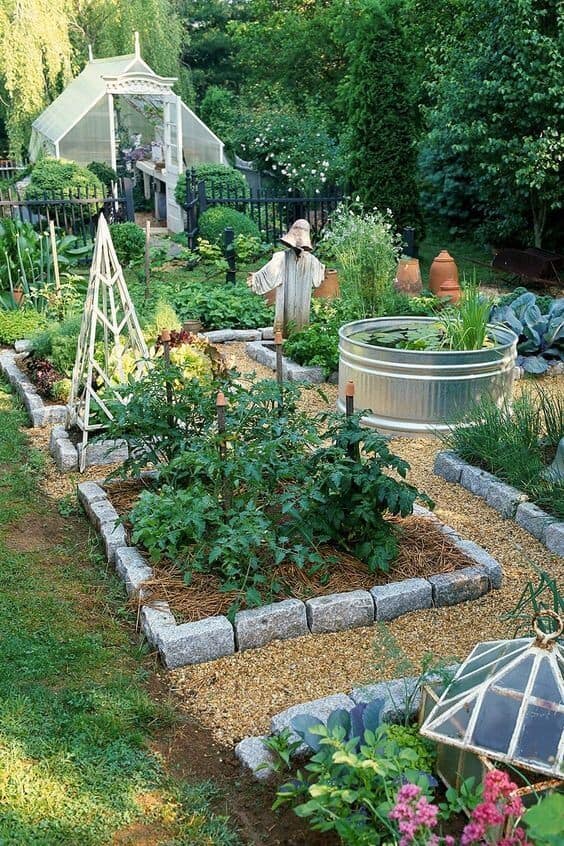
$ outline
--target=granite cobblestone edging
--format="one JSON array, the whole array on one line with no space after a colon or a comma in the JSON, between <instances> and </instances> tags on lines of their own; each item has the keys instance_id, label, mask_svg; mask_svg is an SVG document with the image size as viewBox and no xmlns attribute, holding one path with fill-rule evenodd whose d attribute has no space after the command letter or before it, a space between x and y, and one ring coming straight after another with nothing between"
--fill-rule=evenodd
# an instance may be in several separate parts
<instances>
[{"instance_id":1,"label":"granite cobblestone edging","mask_svg":"<svg viewBox=\"0 0 564 846\"><path fill-rule=\"evenodd\" d=\"M416 506L414 513L434 520L442 532L469 557L473 565L458 571L431 576L426 579L408 579L373 588L369 591L357 590L312 598L305 601L290 599L238 612L232 624L223 614L195 622L178 624L167 602L141 606L140 627L147 640L159 653L165 666L170 669L213 660L240 651L260 647L274 640L281 640L323 632L333 632L393 619L416 610L452 605L475 598L502 586L502 569L500 564L481 547L460 537L453 528L442 523L426 509ZM153 577L153 571L136 547L128 545L124 530L104 488L96 482L84 482L77 486L78 497L88 517L100 534L108 561L113 564L125 584L128 595L139 594L143 600L143 583Z\"/></svg>"},{"instance_id":2,"label":"granite cobblestone edging","mask_svg":"<svg viewBox=\"0 0 564 846\"><path fill-rule=\"evenodd\" d=\"M9 382L22 401L28 415L32 428L42 428L52 424L62 423L66 420L67 412L66 405L49 405L45 403L28 377L19 367L17 361L18 352L10 350L0 352L0 371Z\"/></svg>"},{"instance_id":3,"label":"granite cobblestone edging","mask_svg":"<svg viewBox=\"0 0 564 846\"><path fill-rule=\"evenodd\" d=\"M525 493L503 482L495 476L470 464L461 458L453 451L442 451L437 454L434 465L434 473L449 482L458 484L483 499L505 519L512 520L537 539L552 553L564 556L564 522L546 512L530 501Z\"/></svg>"},{"instance_id":4,"label":"granite cobblestone edging","mask_svg":"<svg viewBox=\"0 0 564 846\"><path fill-rule=\"evenodd\" d=\"M421 703L420 678L410 676L353 688L348 694L340 693L292 706L273 716L270 723L270 735L251 736L243 739L235 746L234 752L243 767L249 769L256 780L267 780L276 772L275 763L275 755L263 743L270 737L281 734L286 729L290 729L289 742L298 741L299 737L292 729L292 718L303 715L313 716L326 725L330 714L337 709L342 709L350 712L358 704L371 702L377 699L383 700L381 715L381 721L386 723L403 722L406 717L410 720L416 719ZM302 744L293 751L293 757L298 759L307 754L307 747ZM424 679L424 683L440 681L440 674L436 673ZM444 669L450 674L454 675L459 665L452 665Z\"/></svg>"}]
</instances>

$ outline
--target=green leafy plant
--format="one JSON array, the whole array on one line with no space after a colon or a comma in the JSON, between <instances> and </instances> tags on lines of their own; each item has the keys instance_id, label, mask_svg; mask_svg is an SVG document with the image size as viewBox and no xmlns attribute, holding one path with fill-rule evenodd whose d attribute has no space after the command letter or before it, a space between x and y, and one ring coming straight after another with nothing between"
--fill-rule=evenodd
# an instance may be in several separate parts
<instances>
[{"instance_id":1,"label":"green leafy plant","mask_svg":"<svg viewBox=\"0 0 564 846\"><path fill-rule=\"evenodd\" d=\"M527 373L540 374L548 371L549 361L564 361L564 300L553 300L547 312L543 314L540 309L535 294L527 292L522 294L507 305L497 306L492 310L490 318L491 322L507 325L519 336L518 348L519 356L517 361Z\"/></svg>"},{"instance_id":2,"label":"green leafy plant","mask_svg":"<svg viewBox=\"0 0 564 846\"><path fill-rule=\"evenodd\" d=\"M373 729L365 728L362 738L354 737L346 741L346 729L339 724L311 726L308 732L319 735L319 748L304 769L298 771L295 778L279 788L274 807L292 803L296 815L308 819L312 829L323 832L335 831L344 843L350 846L374 846L389 842L395 830L387 815L391 811L398 782L407 779L427 791L429 784L428 776L421 772L418 752L409 746L400 746L392 737L388 726L382 725Z\"/></svg>"},{"instance_id":3,"label":"green leafy plant","mask_svg":"<svg viewBox=\"0 0 564 846\"><path fill-rule=\"evenodd\" d=\"M179 284L169 288L168 298L181 320L200 320L206 329L237 328L255 328L272 325L273 313L262 297L254 293L243 283L229 284L222 282L187 282L184 278Z\"/></svg>"},{"instance_id":4,"label":"green leafy plant","mask_svg":"<svg viewBox=\"0 0 564 846\"><path fill-rule=\"evenodd\" d=\"M92 161L86 168L93 173L99 180L105 188L108 196L112 183L116 183L118 178L115 170L108 165L102 162Z\"/></svg>"},{"instance_id":5,"label":"green leafy plant","mask_svg":"<svg viewBox=\"0 0 564 846\"><path fill-rule=\"evenodd\" d=\"M555 630L556 622L552 617L542 616L543 611L550 610L564 616L564 596L560 590L557 580L546 572L535 567L538 573L536 584L530 578L526 583L522 593L514 607L501 618L515 624L514 637L531 634L531 621L537 614L541 615L538 622L541 628L548 633Z\"/></svg>"},{"instance_id":6,"label":"green leafy plant","mask_svg":"<svg viewBox=\"0 0 564 846\"><path fill-rule=\"evenodd\" d=\"M280 772L282 769L289 770L291 767L292 758L301 745L301 740L291 740L292 733L289 728L285 728L278 734L266 737L263 741L263 746L274 755L274 765L264 764L257 769L262 769L268 767L272 767L275 772Z\"/></svg>"},{"instance_id":7,"label":"green leafy plant","mask_svg":"<svg viewBox=\"0 0 564 846\"><path fill-rule=\"evenodd\" d=\"M443 346L450 350L479 350L485 346L488 338L488 322L491 306L490 300L481 293L477 284L473 282L464 285L461 300L458 306L444 309L440 314L439 325L443 335Z\"/></svg>"},{"instance_id":8,"label":"green leafy plant","mask_svg":"<svg viewBox=\"0 0 564 846\"><path fill-rule=\"evenodd\" d=\"M254 220L242 212L226 206L213 206L200 215L198 222L199 234L201 238L213 244L222 245L224 230L229 227L233 229L235 237L243 235L255 238L260 244L260 231Z\"/></svg>"},{"instance_id":9,"label":"green leafy plant","mask_svg":"<svg viewBox=\"0 0 564 846\"><path fill-rule=\"evenodd\" d=\"M132 222L124 222L110 225L110 232L119 262L125 266L130 266L143 260L145 249L145 233L138 225Z\"/></svg>"},{"instance_id":10,"label":"green leafy plant","mask_svg":"<svg viewBox=\"0 0 564 846\"><path fill-rule=\"evenodd\" d=\"M526 810L522 819L526 826L527 836L531 838L536 846L562 846L563 841L562 830L562 821L564 817L564 794L554 791L542 797L539 802Z\"/></svg>"},{"instance_id":11,"label":"green leafy plant","mask_svg":"<svg viewBox=\"0 0 564 846\"><path fill-rule=\"evenodd\" d=\"M344 297L354 301L360 317L380 316L383 303L391 290L401 250L401 237L395 233L391 214L376 211L366 212L357 203L347 206L342 204L332 215L322 239L321 244L326 253L336 259L340 267L340 285Z\"/></svg>"},{"instance_id":12,"label":"green leafy plant","mask_svg":"<svg viewBox=\"0 0 564 846\"><path fill-rule=\"evenodd\" d=\"M45 324L45 317L34 310L30 309L20 309L7 311L0 310L0 344L12 345L16 340L28 338Z\"/></svg>"},{"instance_id":13,"label":"green leafy plant","mask_svg":"<svg viewBox=\"0 0 564 846\"><path fill-rule=\"evenodd\" d=\"M98 176L89 169L71 161L46 157L38 160L31 171L30 182L26 190L26 197L30 199L36 198L41 199L45 193L47 196L58 195L75 195L80 191L84 197L88 193L93 197L104 197L104 187Z\"/></svg>"},{"instance_id":14,"label":"green leafy plant","mask_svg":"<svg viewBox=\"0 0 564 846\"><path fill-rule=\"evenodd\" d=\"M201 163L194 166L196 181L204 181L208 197L219 196L223 194L227 196L246 197L250 196L250 190L244 175L239 171L227 165L207 163ZM178 179L175 191L175 197L178 204L183 207L186 201L186 171Z\"/></svg>"}]
</instances>

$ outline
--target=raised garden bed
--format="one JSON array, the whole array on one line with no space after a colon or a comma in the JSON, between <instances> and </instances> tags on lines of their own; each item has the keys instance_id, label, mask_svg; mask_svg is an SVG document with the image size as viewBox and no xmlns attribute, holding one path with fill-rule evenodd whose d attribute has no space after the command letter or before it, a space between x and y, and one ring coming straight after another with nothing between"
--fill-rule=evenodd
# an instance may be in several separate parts
<instances>
[{"instance_id":1,"label":"raised garden bed","mask_svg":"<svg viewBox=\"0 0 564 846\"><path fill-rule=\"evenodd\" d=\"M459 484L467 490L483 499L506 519L515 521L519 526L539 540L552 553L564 556L564 522L549 514L530 501L525 493L505 483L492 474L463 460L454 451L442 451L437 454L434 466L435 474L452 483Z\"/></svg>"},{"instance_id":2,"label":"raised garden bed","mask_svg":"<svg viewBox=\"0 0 564 846\"><path fill-rule=\"evenodd\" d=\"M41 397L29 378L18 365L18 352L6 350L0 354L0 371L10 383L22 401L29 417L31 428L39 428L58 423L65 423L68 408L64 405L50 403Z\"/></svg>"},{"instance_id":3,"label":"raised garden bed","mask_svg":"<svg viewBox=\"0 0 564 846\"><path fill-rule=\"evenodd\" d=\"M260 607L239 611L232 622L222 613L191 622L178 623L168 602L141 605L140 617L142 629L149 642L159 653L167 669L216 659L240 650L260 647L274 640L370 625L377 621L390 620L419 609L456 604L477 598L490 590L501 587L502 573L500 565L482 548L472 542L463 540L452 528L441 523L428 510L416 507L416 515L433 521L439 530L468 560L468 566L449 572L377 585L368 590L345 591L306 599L291 598ZM144 586L155 578L155 573L137 547L128 545L126 531L105 489L99 484L88 482L78 485L78 496L92 523L100 533L108 561L114 564L130 596L137 594L143 599Z\"/></svg>"}]
</instances>

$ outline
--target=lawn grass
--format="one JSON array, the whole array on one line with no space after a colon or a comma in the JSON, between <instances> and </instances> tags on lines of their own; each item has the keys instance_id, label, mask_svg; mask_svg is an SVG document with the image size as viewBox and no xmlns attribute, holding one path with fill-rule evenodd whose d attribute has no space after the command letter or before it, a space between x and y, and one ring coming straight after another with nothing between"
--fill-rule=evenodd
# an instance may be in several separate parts
<instances>
[{"instance_id":1,"label":"lawn grass","mask_svg":"<svg viewBox=\"0 0 564 846\"><path fill-rule=\"evenodd\" d=\"M0 600L2 659L0 666L0 845L5 846L64 846L100 846L107 843L165 844L172 846L234 846L240 842L225 820L209 811L216 791L210 783L188 784L172 780L148 745L157 728L172 724L174 716L171 709L155 704L147 693L144 649L132 644L121 587L115 577L106 571L95 540L89 536L85 521L79 517L63 519L41 490L42 454L30 449L20 428L25 419L4 384L0 381Z\"/></svg>"}]
</instances>

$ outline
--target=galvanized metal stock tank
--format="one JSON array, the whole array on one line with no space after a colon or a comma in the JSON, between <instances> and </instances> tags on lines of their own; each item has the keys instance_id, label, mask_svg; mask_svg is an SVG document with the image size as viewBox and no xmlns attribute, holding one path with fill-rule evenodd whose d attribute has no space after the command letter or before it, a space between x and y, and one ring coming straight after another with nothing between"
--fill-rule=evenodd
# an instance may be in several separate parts
<instances>
[{"instance_id":1,"label":"galvanized metal stock tank","mask_svg":"<svg viewBox=\"0 0 564 846\"><path fill-rule=\"evenodd\" d=\"M360 332L421 327L436 322L435 318L401 317L386 317L356 321L342 326L339 331L339 410L345 411L345 384L352 379L355 387L355 410L368 409L362 421L386 434L409 436L427 435L446 430L478 401L488 394L498 403L511 396L517 352L517 336L506 327L489 326L489 334L496 346L474 351L428 351L395 349L368 344L350 337Z\"/></svg>"}]
</instances>

